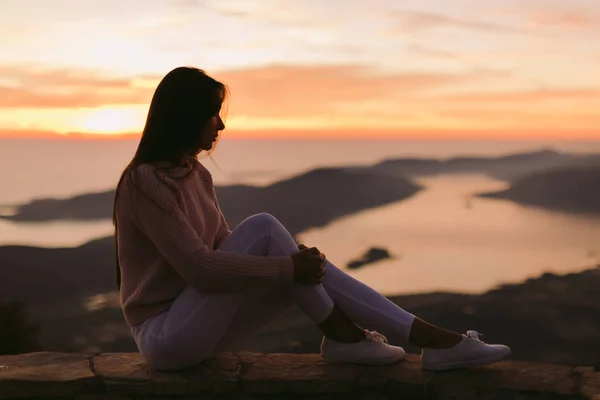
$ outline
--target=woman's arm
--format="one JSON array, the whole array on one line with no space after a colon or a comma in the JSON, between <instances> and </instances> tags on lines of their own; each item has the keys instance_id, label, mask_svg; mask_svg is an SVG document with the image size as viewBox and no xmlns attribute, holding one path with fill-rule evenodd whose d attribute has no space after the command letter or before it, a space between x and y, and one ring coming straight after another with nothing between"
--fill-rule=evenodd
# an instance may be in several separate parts
<instances>
[{"instance_id":1,"label":"woman's arm","mask_svg":"<svg viewBox=\"0 0 600 400\"><path fill-rule=\"evenodd\" d=\"M130 180L122 189L130 192L130 212L133 222L152 242L161 254L178 272L188 283L202 291L234 291L253 286L293 280L293 263L291 257L269 257L214 251L204 244L188 221L177 203L178 190L175 184L169 185L168 178L157 176L153 167L146 165L137 167L136 184L132 186Z\"/></svg>"},{"instance_id":2,"label":"woman's arm","mask_svg":"<svg viewBox=\"0 0 600 400\"><path fill-rule=\"evenodd\" d=\"M212 189L215 206L217 207L219 214L220 220L220 224L215 239L215 249L218 249L222 244L229 236L231 233L229 226L220 208L218 200L214 186Z\"/></svg>"}]
</instances>

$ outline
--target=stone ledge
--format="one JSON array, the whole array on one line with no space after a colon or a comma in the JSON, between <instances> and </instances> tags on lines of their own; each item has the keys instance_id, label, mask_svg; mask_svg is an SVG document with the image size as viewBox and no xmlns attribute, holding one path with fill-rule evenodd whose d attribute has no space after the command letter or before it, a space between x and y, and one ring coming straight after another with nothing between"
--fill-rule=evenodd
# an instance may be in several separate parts
<instances>
[{"instance_id":1,"label":"stone ledge","mask_svg":"<svg viewBox=\"0 0 600 400\"><path fill-rule=\"evenodd\" d=\"M472 369L433 373L422 370L418 355L409 355L405 361L391 366L379 367L331 363L314 354L285 354L225 353L196 367L174 373L150 370L136 353L114 353L90 355L40 352L9 356L0 356L0 399L69 399L84 400L167 399L325 399L562 399L600 400L600 373L589 367L576 367L513 361L507 361Z\"/></svg>"}]
</instances>

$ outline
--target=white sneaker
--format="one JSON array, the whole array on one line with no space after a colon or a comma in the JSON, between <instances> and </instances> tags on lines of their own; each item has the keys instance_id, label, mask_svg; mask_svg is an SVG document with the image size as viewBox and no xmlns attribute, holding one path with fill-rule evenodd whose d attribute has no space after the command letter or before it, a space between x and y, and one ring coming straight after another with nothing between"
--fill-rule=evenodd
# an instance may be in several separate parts
<instances>
[{"instance_id":1,"label":"white sneaker","mask_svg":"<svg viewBox=\"0 0 600 400\"><path fill-rule=\"evenodd\" d=\"M403 348L395 346L389 345L385 336L377 332L365 331L366 338L360 342L352 343L345 343L337 342L324 337L321 346L321 355L328 360L341 362L354 363L377 365L386 365L395 363L403 359L406 354Z\"/></svg>"},{"instance_id":2,"label":"white sneaker","mask_svg":"<svg viewBox=\"0 0 600 400\"><path fill-rule=\"evenodd\" d=\"M428 370L437 371L483 365L499 361L511 354L511 350L508 346L495 344L493 345L487 344L479 339L480 334L476 331L470 330L463 336L463 340L454 347L447 349L443 349L423 348L421 357L423 369Z\"/></svg>"}]
</instances>

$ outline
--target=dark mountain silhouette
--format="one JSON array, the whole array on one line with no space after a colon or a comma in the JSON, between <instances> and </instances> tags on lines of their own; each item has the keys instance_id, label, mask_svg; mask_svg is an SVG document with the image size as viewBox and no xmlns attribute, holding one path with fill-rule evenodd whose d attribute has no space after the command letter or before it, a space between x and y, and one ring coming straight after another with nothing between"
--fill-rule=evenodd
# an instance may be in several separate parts
<instances>
[{"instance_id":1,"label":"dark mountain silhouette","mask_svg":"<svg viewBox=\"0 0 600 400\"><path fill-rule=\"evenodd\" d=\"M0 219L6 219L21 222L38 222L55 220L59 219L64 220L93 220L111 218L114 195L114 190L100 193L92 193L79 195L66 199L55 199L51 198L37 199L25 204L18 206L16 215L0 216Z\"/></svg>"},{"instance_id":2,"label":"dark mountain silhouette","mask_svg":"<svg viewBox=\"0 0 600 400\"><path fill-rule=\"evenodd\" d=\"M92 241L80 246L69 248L46 248L30 246L0 246L0 303L17 301L28 305L37 304L42 305L51 302L60 303L64 301L68 302L74 298L81 298L113 289L115 284L114 270L115 256L113 237L108 237Z\"/></svg>"},{"instance_id":3,"label":"dark mountain silhouette","mask_svg":"<svg viewBox=\"0 0 600 400\"><path fill-rule=\"evenodd\" d=\"M541 207L549 209L580 213L600 214L600 165L585 167L576 167L552 170L534 174L515 180L508 189L498 192L486 193L479 195L482 197L511 200L523 204Z\"/></svg>"},{"instance_id":4,"label":"dark mountain silhouette","mask_svg":"<svg viewBox=\"0 0 600 400\"><path fill-rule=\"evenodd\" d=\"M407 176L418 176L455 173L484 173L503 180L510 180L531 173L564 166L591 163L599 159L599 155L577 155L559 152L552 150L544 150L535 152L521 153L499 157L458 157L445 160L418 158L395 159L383 161L371 167L377 171Z\"/></svg>"},{"instance_id":5,"label":"dark mountain silhouette","mask_svg":"<svg viewBox=\"0 0 600 400\"><path fill-rule=\"evenodd\" d=\"M401 177L396 177L367 170L348 171L340 168L324 168L310 171L304 174L263 187L240 185L216 187L217 195L222 209L229 222L234 226L250 215L258 212L267 211L284 220L290 230L296 231L315 226L323 226L338 217L360 210L401 200L416 193L421 187ZM66 199L38 199L18 207L14 215L0 217L18 222L61 220L87 220L112 218L114 190L104 192L81 195Z\"/></svg>"},{"instance_id":6,"label":"dark mountain silhouette","mask_svg":"<svg viewBox=\"0 0 600 400\"><path fill-rule=\"evenodd\" d=\"M317 169L298 176L263 187L243 185L223 186L216 187L225 214L236 224L249 214L257 212L266 205L277 216L286 214L291 206L298 212L306 211L305 218L311 218L319 227L324 213L354 211L363 204L372 205L369 185L373 185L383 198L390 194L393 198L401 190L411 191L410 182L389 180L389 176L410 178L429 175L455 173L484 173L500 179L511 180L537 172L567 166L581 166L600 164L600 155L575 155L548 150L490 158L478 157L459 157L446 160L411 158L386 160L371 166L354 166ZM0 217L18 222L61 220L90 220L111 218L113 190L99 193L84 194L66 199L37 199L17 207L14 215ZM384 186L386 182L391 183L389 189ZM244 202L236 201L243 198Z\"/></svg>"}]
</instances>

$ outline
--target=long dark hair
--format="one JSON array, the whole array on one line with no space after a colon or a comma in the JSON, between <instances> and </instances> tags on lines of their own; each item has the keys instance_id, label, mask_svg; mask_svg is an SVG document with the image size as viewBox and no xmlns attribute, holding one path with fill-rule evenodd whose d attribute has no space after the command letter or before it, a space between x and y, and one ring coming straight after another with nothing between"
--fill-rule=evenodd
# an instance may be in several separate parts
<instances>
[{"instance_id":1,"label":"long dark hair","mask_svg":"<svg viewBox=\"0 0 600 400\"><path fill-rule=\"evenodd\" d=\"M187 67L178 67L167 74L158 85L153 96L139 145L134 156L122 173L116 188L113 211L113 222L115 229L115 236L117 286L120 288L121 280L121 272L118 254L117 199L123 180L133 169L141 164L163 162L172 165L177 165L187 157L196 157L201 151L201 130L210 120L214 116L220 112L222 105L227 97L227 90L226 86L207 75L204 71L197 68ZM193 168L189 173L194 173Z\"/></svg>"}]
</instances>

